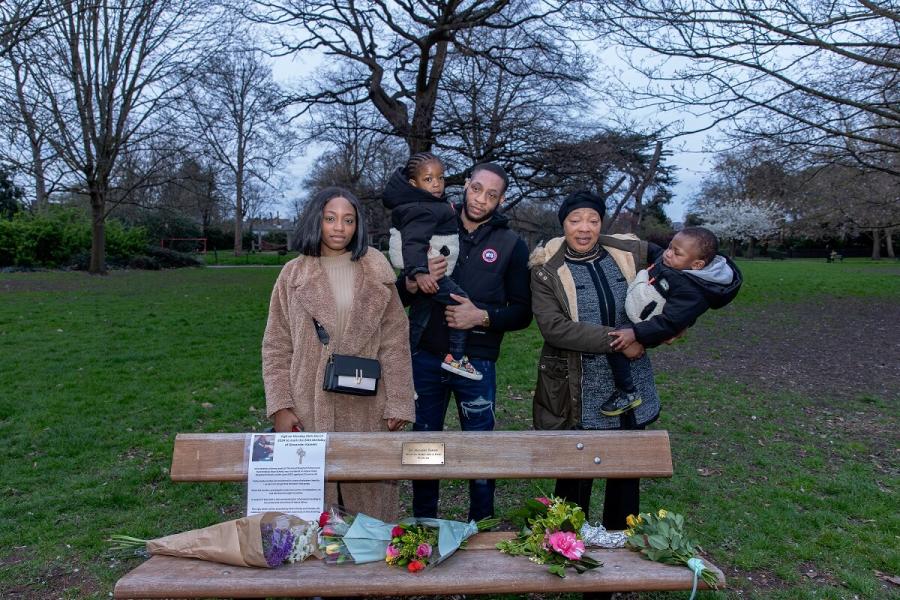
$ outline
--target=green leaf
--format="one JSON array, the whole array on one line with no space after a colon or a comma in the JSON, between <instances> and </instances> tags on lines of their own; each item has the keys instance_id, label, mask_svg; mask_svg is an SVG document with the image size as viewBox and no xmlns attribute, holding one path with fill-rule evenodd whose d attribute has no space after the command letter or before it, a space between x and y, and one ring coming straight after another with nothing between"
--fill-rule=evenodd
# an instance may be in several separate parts
<instances>
[{"instance_id":1,"label":"green leaf","mask_svg":"<svg viewBox=\"0 0 900 600\"><path fill-rule=\"evenodd\" d=\"M548 571L562 578L565 578L565 567L562 565L552 565L548 567Z\"/></svg>"},{"instance_id":2,"label":"green leaf","mask_svg":"<svg viewBox=\"0 0 900 600\"><path fill-rule=\"evenodd\" d=\"M653 560L651 561L661 562L662 555L663 555L661 550L656 550L651 548L647 548L644 552L648 559Z\"/></svg>"},{"instance_id":3,"label":"green leaf","mask_svg":"<svg viewBox=\"0 0 900 600\"><path fill-rule=\"evenodd\" d=\"M648 536L648 541L650 545L654 548L659 549L664 549L668 548L668 541L663 537L654 533L653 535Z\"/></svg>"}]
</instances>

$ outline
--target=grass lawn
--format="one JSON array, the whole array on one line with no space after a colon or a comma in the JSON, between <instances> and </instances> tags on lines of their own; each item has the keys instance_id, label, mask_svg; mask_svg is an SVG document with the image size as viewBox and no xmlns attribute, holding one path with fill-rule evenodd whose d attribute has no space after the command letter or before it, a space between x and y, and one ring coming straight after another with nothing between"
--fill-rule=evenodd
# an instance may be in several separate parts
<instances>
[{"instance_id":1,"label":"grass lawn","mask_svg":"<svg viewBox=\"0 0 900 600\"><path fill-rule=\"evenodd\" d=\"M235 256L233 251L225 250L220 250L216 251L210 251L203 255L199 255L200 259L210 266L232 266L255 265L282 265L293 258L297 256L298 252L291 252L281 255L276 252L246 252L239 256Z\"/></svg>"},{"instance_id":2,"label":"grass lawn","mask_svg":"<svg viewBox=\"0 0 900 600\"><path fill-rule=\"evenodd\" d=\"M161 272L118 271L105 278L62 272L0 274L0 501L0 598L106 598L117 578L142 560L110 555L104 540L112 533L156 537L242 516L242 486L231 484L174 484L167 479L172 443L176 432L250 431L266 428L260 366L260 345L271 288L278 270L267 269L189 269ZM843 396L829 384L809 393L704 368L656 368L664 412L654 427L670 431L675 463L673 479L643 482L642 509L664 508L684 513L705 551L729 575L729 590L700 595L705 598L900 598L900 588L885 579L900 576L900 521L897 498L900 443L897 388L861 388ZM711 335L764 314L780 314L801 308L812 312L864 302L896 312L900 291L900 267L896 262L844 261L787 261L742 261L746 286L733 306L703 317L695 328ZM540 336L533 328L507 337L499 367L498 422L505 429L528 429ZM467 501L465 484L456 481L442 488L443 516L464 517ZM497 482L500 517L524 497L521 484ZM866 326L867 334L896 349L900 327L892 317L881 328ZM697 346L698 336L658 351L659 365ZM834 370L859 369L850 350L834 357ZM899 364L888 361L880 376L896 382ZM640 594L640 599L686 598L687 594ZM773 359L762 350L754 355L762 362ZM797 347L797 352L815 354L819 348ZM852 322L854 315L845 311L840 319Z\"/></svg>"}]
</instances>

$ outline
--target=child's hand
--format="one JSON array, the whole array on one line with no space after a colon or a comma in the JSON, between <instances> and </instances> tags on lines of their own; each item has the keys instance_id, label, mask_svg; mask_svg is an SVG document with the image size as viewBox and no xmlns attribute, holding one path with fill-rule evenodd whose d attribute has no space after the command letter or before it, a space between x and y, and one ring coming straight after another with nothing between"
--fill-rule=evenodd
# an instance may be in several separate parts
<instances>
[{"instance_id":1,"label":"child's hand","mask_svg":"<svg viewBox=\"0 0 900 600\"><path fill-rule=\"evenodd\" d=\"M435 278L428 273L417 273L415 276L416 283L421 291L428 294L434 294L438 292L439 287Z\"/></svg>"},{"instance_id":2,"label":"child's hand","mask_svg":"<svg viewBox=\"0 0 900 600\"><path fill-rule=\"evenodd\" d=\"M428 259L429 274L437 281L446 274L448 264L447 257L442 255L438 255L435 257Z\"/></svg>"},{"instance_id":3,"label":"child's hand","mask_svg":"<svg viewBox=\"0 0 900 600\"><path fill-rule=\"evenodd\" d=\"M418 284L416 282L414 278L406 277L405 276L404 280L407 291L411 294L417 294L419 290Z\"/></svg>"},{"instance_id":4,"label":"child's hand","mask_svg":"<svg viewBox=\"0 0 900 600\"><path fill-rule=\"evenodd\" d=\"M625 329L621 329L610 332L609 335L615 338L610 344L610 347L619 353L636 341L636 337L632 328L627 328Z\"/></svg>"}]
</instances>

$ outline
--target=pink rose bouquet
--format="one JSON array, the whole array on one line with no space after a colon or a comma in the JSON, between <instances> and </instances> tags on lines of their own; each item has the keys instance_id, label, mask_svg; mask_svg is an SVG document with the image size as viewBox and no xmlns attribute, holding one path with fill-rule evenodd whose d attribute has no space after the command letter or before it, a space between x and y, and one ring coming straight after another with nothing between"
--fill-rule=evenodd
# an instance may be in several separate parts
<instances>
[{"instance_id":1,"label":"pink rose bouquet","mask_svg":"<svg viewBox=\"0 0 900 600\"><path fill-rule=\"evenodd\" d=\"M581 508L556 497L541 497L526 501L524 507L512 513L513 521L521 525L522 529L516 538L499 543L497 547L503 552L512 555L524 555L534 562L548 565L548 571L564 578L567 568L573 568L578 574L603 565L594 558L585 555L585 544L578 533L585 521L585 516Z\"/></svg>"}]
</instances>

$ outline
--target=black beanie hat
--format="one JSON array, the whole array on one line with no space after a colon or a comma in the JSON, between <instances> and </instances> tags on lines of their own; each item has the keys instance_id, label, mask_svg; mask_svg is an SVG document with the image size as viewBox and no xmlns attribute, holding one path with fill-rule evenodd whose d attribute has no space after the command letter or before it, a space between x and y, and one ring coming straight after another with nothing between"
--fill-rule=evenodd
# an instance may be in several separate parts
<instances>
[{"instance_id":1,"label":"black beanie hat","mask_svg":"<svg viewBox=\"0 0 900 600\"><path fill-rule=\"evenodd\" d=\"M569 213L580 208L591 208L597 211L601 218L605 215L605 202L603 198L586 190L581 190L573 193L566 197L559 209L558 216L561 225Z\"/></svg>"}]
</instances>

